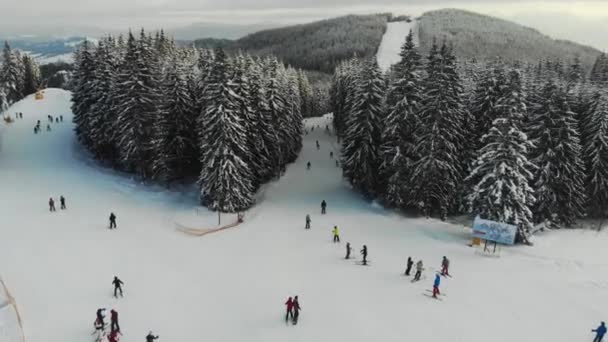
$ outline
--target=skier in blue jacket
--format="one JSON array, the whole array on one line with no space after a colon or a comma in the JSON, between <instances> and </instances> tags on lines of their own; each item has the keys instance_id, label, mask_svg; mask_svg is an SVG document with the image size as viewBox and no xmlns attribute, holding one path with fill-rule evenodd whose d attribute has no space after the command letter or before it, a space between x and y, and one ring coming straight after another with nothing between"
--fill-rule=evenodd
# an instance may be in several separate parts
<instances>
[{"instance_id":1,"label":"skier in blue jacket","mask_svg":"<svg viewBox=\"0 0 608 342\"><path fill-rule=\"evenodd\" d=\"M594 342L602 342L603 336L606 334L607 330L606 325L605 327L605 322L601 322L600 326L599 327L591 331L596 333L596 335L593 341Z\"/></svg>"},{"instance_id":2,"label":"skier in blue jacket","mask_svg":"<svg viewBox=\"0 0 608 342\"><path fill-rule=\"evenodd\" d=\"M440 281L440 275L441 274L437 273L434 281L433 290L433 298L437 298L437 294L438 296L440 293L439 289Z\"/></svg>"}]
</instances>

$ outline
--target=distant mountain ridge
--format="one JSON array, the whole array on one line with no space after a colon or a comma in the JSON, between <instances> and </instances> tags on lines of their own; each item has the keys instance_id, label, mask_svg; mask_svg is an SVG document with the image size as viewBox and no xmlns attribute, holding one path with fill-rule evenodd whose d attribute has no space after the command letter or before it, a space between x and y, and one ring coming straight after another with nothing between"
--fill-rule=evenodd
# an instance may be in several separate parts
<instances>
[{"instance_id":1,"label":"distant mountain ridge","mask_svg":"<svg viewBox=\"0 0 608 342\"><path fill-rule=\"evenodd\" d=\"M565 40L554 39L541 33L537 30L506 20L457 9L444 9L425 13L418 20L418 31L421 50L428 53L434 39L440 42L444 39L448 41L453 45L456 56L462 59L492 60L499 57L508 62L520 61L532 63L548 59L558 59L567 63L578 57L586 70L590 70L595 60L602 53L596 48Z\"/></svg>"}]
</instances>

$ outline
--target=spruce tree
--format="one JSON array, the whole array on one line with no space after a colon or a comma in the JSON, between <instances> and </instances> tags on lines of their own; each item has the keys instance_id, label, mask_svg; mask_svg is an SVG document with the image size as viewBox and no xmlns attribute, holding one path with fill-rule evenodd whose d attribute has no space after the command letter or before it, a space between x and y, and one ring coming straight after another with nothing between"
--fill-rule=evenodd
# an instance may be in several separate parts
<instances>
[{"instance_id":1,"label":"spruce tree","mask_svg":"<svg viewBox=\"0 0 608 342\"><path fill-rule=\"evenodd\" d=\"M153 127L158 115L157 104L159 84L154 68L149 39L142 30L139 41L130 34L127 43L127 51L117 81L116 89L118 90L114 109L118 115L117 124L118 144L120 148L120 160L123 167L129 171L134 171L145 180L150 179L154 154L152 149L151 138L153 134Z\"/></svg>"},{"instance_id":2,"label":"spruce tree","mask_svg":"<svg viewBox=\"0 0 608 342\"><path fill-rule=\"evenodd\" d=\"M153 168L155 178L165 183L169 183L173 181L195 175L198 170L197 155L197 139L195 127L196 120L195 101L191 94L186 73L186 67L177 56L173 56L172 60L167 66L166 74L163 84L162 90L164 101L161 107L158 119L154 126L155 137L153 146L156 156Z\"/></svg>"},{"instance_id":3,"label":"spruce tree","mask_svg":"<svg viewBox=\"0 0 608 342\"><path fill-rule=\"evenodd\" d=\"M87 147L91 147L93 143L91 135L91 107L94 103L93 93L96 93L93 82L95 70L95 64L91 50L91 45L86 39L76 55L79 58L75 61L77 65L75 70L73 82L72 103L73 120L75 124L75 130L78 140Z\"/></svg>"},{"instance_id":4,"label":"spruce tree","mask_svg":"<svg viewBox=\"0 0 608 342\"><path fill-rule=\"evenodd\" d=\"M385 202L390 205L403 206L407 203L407 195L411 164L413 159L414 139L413 135L416 130L419 119L418 112L422 99L422 72L421 57L413 41L413 35L411 29L400 52L401 61L393 67L393 78L387 93L386 108L387 114L382 136L381 155L382 162L381 167L381 181L386 183L383 188Z\"/></svg>"},{"instance_id":5,"label":"spruce tree","mask_svg":"<svg viewBox=\"0 0 608 342\"><path fill-rule=\"evenodd\" d=\"M465 112L462 102L462 89L456 69L455 59L445 42L439 51L435 42L431 49L427 66L427 74L424 84L425 93L422 102L420 112L420 124L415 133L415 143L414 154L418 157L412 165L410 201L428 216L434 212L438 213L442 219L446 219L449 212L455 209L460 200L460 194L463 177L463 150L464 143L463 124Z\"/></svg>"},{"instance_id":6,"label":"spruce tree","mask_svg":"<svg viewBox=\"0 0 608 342\"><path fill-rule=\"evenodd\" d=\"M608 100L605 98L600 100L592 117L590 126L591 130L588 142L585 147L585 155L588 159L587 168L587 180L586 184L587 192L587 211L590 216L596 218L605 218L607 214L608 204Z\"/></svg>"},{"instance_id":7,"label":"spruce tree","mask_svg":"<svg viewBox=\"0 0 608 342\"><path fill-rule=\"evenodd\" d=\"M199 179L201 190L201 202L213 210L228 212L235 212L245 210L253 204L253 175L246 161L248 153L247 148L247 134L244 121L238 110L238 98L232 89L231 72L228 58L222 50L217 49L214 63L207 80L204 95L205 106L199 122L201 160L202 169Z\"/></svg>"},{"instance_id":8,"label":"spruce tree","mask_svg":"<svg viewBox=\"0 0 608 342\"><path fill-rule=\"evenodd\" d=\"M17 50L12 50L8 42L5 42L4 49L2 55L2 64L0 70L0 84L4 90L8 104L12 104L22 99L23 96L22 91L23 78L22 67L22 62Z\"/></svg>"},{"instance_id":9,"label":"spruce tree","mask_svg":"<svg viewBox=\"0 0 608 342\"><path fill-rule=\"evenodd\" d=\"M379 148L381 143L382 125L384 107L384 95L386 84L375 58L364 62L357 82L352 104L346 123L346 128L344 133L342 149L342 161L343 173L356 190L360 191L364 196L372 198L378 194L378 174L381 161Z\"/></svg>"},{"instance_id":10,"label":"spruce tree","mask_svg":"<svg viewBox=\"0 0 608 342\"><path fill-rule=\"evenodd\" d=\"M537 201L534 211L537 221L548 221L552 225L572 225L576 219L583 216L584 212L583 207L585 200L584 184L584 173L578 129L576 119L567 102L565 91L561 89L552 82L548 82L541 93L539 104L532 114L530 120L529 135L535 147L532 151L532 162L538 167L535 175L534 188Z\"/></svg>"},{"instance_id":11,"label":"spruce tree","mask_svg":"<svg viewBox=\"0 0 608 342\"><path fill-rule=\"evenodd\" d=\"M23 90L24 96L26 96L34 93L40 88L41 84L41 79L39 67L33 58L26 54L22 56L22 61L24 69Z\"/></svg>"},{"instance_id":12,"label":"spruce tree","mask_svg":"<svg viewBox=\"0 0 608 342\"><path fill-rule=\"evenodd\" d=\"M482 137L483 146L469 176L468 181L476 180L467 197L468 208L471 212L486 219L517 225L520 241L527 241L526 237L533 220L531 208L534 202L533 191L529 184L532 179L534 167L528 159L528 153L532 146L527 137L522 130L522 119L526 114L525 99L523 95L520 76L518 72L514 71L509 74L509 85L502 92L501 98L497 101L494 108L497 114L488 133Z\"/></svg>"}]
</instances>

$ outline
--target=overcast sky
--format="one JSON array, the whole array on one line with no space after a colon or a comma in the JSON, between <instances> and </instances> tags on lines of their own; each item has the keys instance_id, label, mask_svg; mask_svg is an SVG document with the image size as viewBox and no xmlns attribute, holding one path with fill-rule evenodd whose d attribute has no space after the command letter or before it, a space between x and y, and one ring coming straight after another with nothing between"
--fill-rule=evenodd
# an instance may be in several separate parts
<instances>
[{"instance_id":1,"label":"overcast sky","mask_svg":"<svg viewBox=\"0 0 608 342\"><path fill-rule=\"evenodd\" d=\"M73 30L122 30L144 26L151 29L161 27L167 28L185 26L199 22L230 23L242 25L260 23L285 24L299 23L351 13L372 13L389 11L394 13L419 15L427 10L450 7L470 10L503 18L536 28L552 37L572 40L592 45L603 50L608 50L608 2L604 0L571 1L565 0L530 1L524 0L477 0L471 1L451 0L244 0L0 0L0 36L3 32L16 33L30 33L40 31L50 33L54 31L69 32Z\"/></svg>"}]
</instances>

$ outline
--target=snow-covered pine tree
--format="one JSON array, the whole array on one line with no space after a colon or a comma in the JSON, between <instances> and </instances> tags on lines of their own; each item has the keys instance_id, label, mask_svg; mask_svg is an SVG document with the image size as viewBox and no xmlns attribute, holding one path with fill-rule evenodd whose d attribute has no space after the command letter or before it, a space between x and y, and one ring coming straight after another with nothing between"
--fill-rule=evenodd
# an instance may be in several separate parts
<instances>
[{"instance_id":1,"label":"snow-covered pine tree","mask_svg":"<svg viewBox=\"0 0 608 342\"><path fill-rule=\"evenodd\" d=\"M302 69L297 72L298 86L301 106L300 111L303 117L309 117L313 116L314 99L313 94L313 89L306 74Z\"/></svg>"},{"instance_id":2,"label":"snow-covered pine tree","mask_svg":"<svg viewBox=\"0 0 608 342\"><path fill-rule=\"evenodd\" d=\"M422 70L421 57L413 41L413 35L411 29L400 52L401 61L393 67L392 81L388 90L386 104L386 117L382 136L381 155L381 177L380 181L386 184L383 188L384 199L387 204L400 207L406 206L410 166L413 159L414 142L413 136L419 120L418 113L422 98Z\"/></svg>"},{"instance_id":3,"label":"snow-covered pine tree","mask_svg":"<svg viewBox=\"0 0 608 342\"><path fill-rule=\"evenodd\" d=\"M40 88L41 84L41 78L40 71L38 65L34 59L30 56L28 54L24 54L22 58L23 67L24 71L23 86L23 95L26 96L34 93Z\"/></svg>"},{"instance_id":4,"label":"snow-covered pine tree","mask_svg":"<svg viewBox=\"0 0 608 342\"><path fill-rule=\"evenodd\" d=\"M268 79L266 83L266 97L268 113L266 119L272 125L272 129L276 132L276 140L273 142L269 140L267 146L271 151L270 155L272 166L274 176L279 177L283 168L287 163L289 137L288 134L288 122L286 114L286 104L284 82L284 67L280 64L276 58L267 58L264 64L267 74Z\"/></svg>"},{"instance_id":5,"label":"snow-covered pine tree","mask_svg":"<svg viewBox=\"0 0 608 342\"><path fill-rule=\"evenodd\" d=\"M570 226L577 219L584 215L585 192L583 182L585 178L578 128L574 113L570 109L565 91L552 82L548 82L542 90L539 103L531 115L528 130L529 136L535 147L532 149L531 160L537 167L534 184L536 203L534 210L536 221L548 221L552 226L560 224Z\"/></svg>"},{"instance_id":6,"label":"snow-covered pine tree","mask_svg":"<svg viewBox=\"0 0 608 342\"><path fill-rule=\"evenodd\" d=\"M159 81L154 68L154 56L151 51L150 40L142 30L139 41L135 39L130 32L127 44L127 49L120 73L118 74L116 88L117 92L115 108L113 109L118 115L117 126L118 144L120 148L120 160L123 167L129 171L134 171L145 180L150 178L154 154L152 148L151 138L153 134L153 128L158 116L157 101L158 97Z\"/></svg>"},{"instance_id":7,"label":"snow-covered pine tree","mask_svg":"<svg viewBox=\"0 0 608 342\"><path fill-rule=\"evenodd\" d=\"M608 214L608 98L603 97L599 102L593 114L590 127L591 131L584 151L587 158L587 180L586 184L587 192L587 212L591 217L598 218L605 218Z\"/></svg>"},{"instance_id":8,"label":"snow-covered pine tree","mask_svg":"<svg viewBox=\"0 0 608 342\"><path fill-rule=\"evenodd\" d=\"M261 60L248 56L249 74L249 84L251 99L252 112L254 115L251 127L252 131L251 136L257 139L254 145L250 145L256 158L255 163L251 165L257 178L254 184L255 189L261 184L271 180L275 172L272 153L276 153L276 146L278 139L276 131L274 129L272 120L268 106L265 87L267 82L266 76L262 72Z\"/></svg>"},{"instance_id":9,"label":"snow-covered pine tree","mask_svg":"<svg viewBox=\"0 0 608 342\"><path fill-rule=\"evenodd\" d=\"M94 77L95 69L95 64L91 50L92 48L88 40L85 40L75 55L78 59L74 62L78 65L75 69L73 81L72 104L71 108L73 113L73 121L75 124L75 130L77 138L85 147L92 147L91 130L91 106L95 103L92 95L97 91L91 81Z\"/></svg>"},{"instance_id":10,"label":"snow-covered pine tree","mask_svg":"<svg viewBox=\"0 0 608 342\"><path fill-rule=\"evenodd\" d=\"M439 51L436 42L432 45L427 66L427 75L424 81L424 94L420 111L420 124L415 133L415 146L414 153L418 159L414 161L412 165L410 202L429 216L434 212L439 214L442 219L446 219L449 212L455 209L461 198L460 194L463 178L463 152L464 141L463 122L465 115L465 111L462 101L462 89L456 69L456 63L449 47L444 43Z\"/></svg>"},{"instance_id":11,"label":"snow-covered pine tree","mask_svg":"<svg viewBox=\"0 0 608 342\"><path fill-rule=\"evenodd\" d=\"M247 134L243 120L238 110L238 96L234 93L231 78L230 62L223 50L217 49L215 56L215 60L207 81L204 94L204 100L205 106L199 122L201 160L202 168L199 180L202 204L213 210L228 212L235 212L244 210L252 206L254 193L252 182L254 177L246 161L248 153Z\"/></svg>"},{"instance_id":12,"label":"snow-covered pine tree","mask_svg":"<svg viewBox=\"0 0 608 342\"><path fill-rule=\"evenodd\" d=\"M507 84L507 78L505 72L504 66L500 60L497 60L484 71L475 89L469 105L471 115L474 121L473 124L471 137L472 143L472 150L476 152L485 145L481 140L489 131L497 117L499 111L497 107L498 100L502 98L503 93Z\"/></svg>"},{"instance_id":13,"label":"snow-covered pine tree","mask_svg":"<svg viewBox=\"0 0 608 342\"><path fill-rule=\"evenodd\" d=\"M467 197L467 202L469 211L486 219L517 225L520 241L525 242L528 230L532 225L533 219L531 209L534 203L533 190L529 184L532 180L534 167L528 159L528 153L532 146L527 137L522 130L522 119L526 114L525 98L523 94L520 76L516 70L509 73L509 83L506 89L502 89L501 96L493 106L496 116L488 133L482 137L483 146L479 152L478 158L473 165L471 174L467 177L468 182L476 180Z\"/></svg>"},{"instance_id":14,"label":"snow-covered pine tree","mask_svg":"<svg viewBox=\"0 0 608 342\"><path fill-rule=\"evenodd\" d=\"M597 83L603 83L608 82L608 55L604 54L599 55L596 60L592 68L590 75L590 81Z\"/></svg>"},{"instance_id":15,"label":"snow-covered pine tree","mask_svg":"<svg viewBox=\"0 0 608 342\"><path fill-rule=\"evenodd\" d=\"M299 87L298 74L296 70L290 67L285 73L284 77L285 101L286 109L285 113L286 119L286 127L285 127L288 146L287 153L285 158L287 163L291 163L296 160L302 147L302 122L303 118L301 110L301 93Z\"/></svg>"},{"instance_id":16,"label":"snow-covered pine tree","mask_svg":"<svg viewBox=\"0 0 608 342\"><path fill-rule=\"evenodd\" d=\"M6 95L7 103L12 104L23 98L22 89L23 82L22 63L20 56L16 50L12 50L8 42L5 42L2 57L2 62L0 70L0 83L2 86Z\"/></svg>"},{"instance_id":17,"label":"snow-covered pine tree","mask_svg":"<svg viewBox=\"0 0 608 342\"><path fill-rule=\"evenodd\" d=\"M384 100L386 88L386 84L375 57L364 62L357 81L355 93L353 97L354 101L349 109L342 145L342 159L343 175L353 186L357 190L361 192L364 196L372 198L378 194L378 181L380 162L380 149L384 115Z\"/></svg>"},{"instance_id":18,"label":"snow-covered pine tree","mask_svg":"<svg viewBox=\"0 0 608 342\"><path fill-rule=\"evenodd\" d=\"M158 118L154 126L154 132L153 149L156 156L153 167L154 178L167 184L173 181L195 175L200 169L197 159L197 136L195 126L197 115L195 111L195 101L190 90L186 73L187 68L176 54L167 65L166 73L162 88L163 100Z\"/></svg>"}]
</instances>

